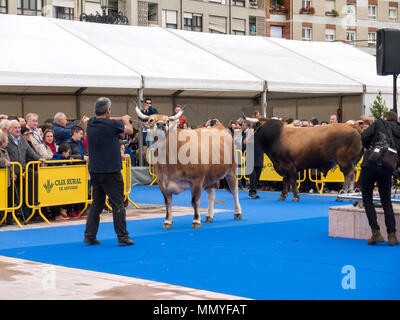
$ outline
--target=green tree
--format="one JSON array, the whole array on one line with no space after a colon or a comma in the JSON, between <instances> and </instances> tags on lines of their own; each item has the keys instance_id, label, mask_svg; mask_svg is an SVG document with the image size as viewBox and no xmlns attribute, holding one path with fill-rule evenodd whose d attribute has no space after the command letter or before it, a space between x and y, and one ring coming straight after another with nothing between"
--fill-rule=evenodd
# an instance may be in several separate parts
<instances>
[{"instance_id":1,"label":"green tree","mask_svg":"<svg viewBox=\"0 0 400 320\"><path fill-rule=\"evenodd\" d=\"M379 91L378 94L375 99L370 108L370 111L372 115L375 119L380 119L383 115L385 112L389 111L385 100L383 99L381 91Z\"/></svg>"}]
</instances>

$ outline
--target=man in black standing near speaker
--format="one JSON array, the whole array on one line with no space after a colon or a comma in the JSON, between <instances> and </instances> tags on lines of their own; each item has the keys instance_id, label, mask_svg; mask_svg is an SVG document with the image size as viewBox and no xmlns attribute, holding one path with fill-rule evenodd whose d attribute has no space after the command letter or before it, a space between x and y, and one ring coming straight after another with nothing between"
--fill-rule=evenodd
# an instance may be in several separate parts
<instances>
[{"instance_id":1,"label":"man in black standing near speaker","mask_svg":"<svg viewBox=\"0 0 400 320\"><path fill-rule=\"evenodd\" d=\"M133 134L133 129L130 123L131 116L127 115L119 118L111 118L111 100L104 97L98 99L95 104L95 111L96 117L90 119L87 124L87 132L89 159L89 169L93 191L93 202L87 217L86 228L84 235L84 242L92 245L101 243L96 237L100 220L100 215L105 205L106 195L108 195L112 209L114 225L114 229L117 235L120 247L135 244L130 238L126 226L126 213L124 205L124 185L121 173L122 165L120 146L119 139L124 139L125 134Z\"/></svg>"}]
</instances>

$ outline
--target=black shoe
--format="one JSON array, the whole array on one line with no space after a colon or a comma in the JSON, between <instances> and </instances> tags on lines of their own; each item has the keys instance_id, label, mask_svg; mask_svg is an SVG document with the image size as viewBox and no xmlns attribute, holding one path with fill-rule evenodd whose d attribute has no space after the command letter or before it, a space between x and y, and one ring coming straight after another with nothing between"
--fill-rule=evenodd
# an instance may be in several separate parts
<instances>
[{"instance_id":1,"label":"black shoe","mask_svg":"<svg viewBox=\"0 0 400 320\"><path fill-rule=\"evenodd\" d=\"M249 193L249 196L247 196L251 199L256 199L260 198L259 195L258 195L255 193Z\"/></svg>"},{"instance_id":2,"label":"black shoe","mask_svg":"<svg viewBox=\"0 0 400 320\"><path fill-rule=\"evenodd\" d=\"M129 239L121 240L119 242L119 246L126 246L133 245L134 243L134 241L128 238Z\"/></svg>"},{"instance_id":3,"label":"black shoe","mask_svg":"<svg viewBox=\"0 0 400 320\"><path fill-rule=\"evenodd\" d=\"M95 245L100 244L100 241L99 240L95 238L96 239L90 239L85 237L84 240L84 242L90 245Z\"/></svg>"}]
</instances>

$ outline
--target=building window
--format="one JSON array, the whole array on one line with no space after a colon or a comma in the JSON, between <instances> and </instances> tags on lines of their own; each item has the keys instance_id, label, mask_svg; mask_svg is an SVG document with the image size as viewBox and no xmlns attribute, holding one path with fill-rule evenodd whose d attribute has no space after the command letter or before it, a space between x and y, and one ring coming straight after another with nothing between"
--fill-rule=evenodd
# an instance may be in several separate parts
<instances>
[{"instance_id":1,"label":"building window","mask_svg":"<svg viewBox=\"0 0 400 320\"><path fill-rule=\"evenodd\" d=\"M20 15L26 15L41 16L42 14L42 0L18 0L18 4L17 13Z\"/></svg>"},{"instance_id":2,"label":"building window","mask_svg":"<svg viewBox=\"0 0 400 320\"><path fill-rule=\"evenodd\" d=\"M55 10L55 17L59 19L73 20L74 18L74 10L73 8L63 7L57 7L56 5Z\"/></svg>"},{"instance_id":3,"label":"building window","mask_svg":"<svg viewBox=\"0 0 400 320\"><path fill-rule=\"evenodd\" d=\"M202 15L189 13L185 13L184 16L184 30L195 31L197 31L202 32L203 26L203 19Z\"/></svg>"},{"instance_id":4,"label":"building window","mask_svg":"<svg viewBox=\"0 0 400 320\"><path fill-rule=\"evenodd\" d=\"M177 29L177 11L169 10L162 10L162 27L167 28L173 29Z\"/></svg>"},{"instance_id":5,"label":"building window","mask_svg":"<svg viewBox=\"0 0 400 320\"><path fill-rule=\"evenodd\" d=\"M397 11L397 7L389 7L389 20L392 21L397 21L397 15L398 15Z\"/></svg>"},{"instance_id":6,"label":"building window","mask_svg":"<svg viewBox=\"0 0 400 320\"><path fill-rule=\"evenodd\" d=\"M333 12L331 11L335 10L335 1L333 0L326 0L326 12Z\"/></svg>"},{"instance_id":7,"label":"building window","mask_svg":"<svg viewBox=\"0 0 400 320\"><path fill-rule=\"evenodd\" d=\"M209 2L213 2L223 4L227 3L226 2L226 0L209 0Z\"/></svg>"},{"instance_id":8,"label":"building window","mask_svg":"<svg viewBox=\"0 0 400 320\"><path fill-rule=\"evenodd\" d=\"M8 12L7 9L7 0L0 0L0 14L2 13L6 14Z\"/></svg>"},{"instance_id":9,"label":"building window","mask_svg":"<svg viewBox=\"0 0 400 320\"><path fill-rule=\"evenodd\" d=\"M246 21L245 19L241 19L233 18L231 22L232 33L238 35L245 35L246 27Z\"/></svg>"},{"instance_id":10,"label":"building window","mask_svg":"<svg viewBox=\"0 0 400 320\"><path fill-rule=\"evenodd\" d=\"M234 6L238 6L243 7L245 6L245 0L233 0L232 3Z\"/></svg>"},{"instance_id":11,"label":"building window","mask_svg":"<svg viewBox=\"0 0 400 320\"><path fill-rule=\"evenodd\" d=\"M333 29L326 29L325 33L325 37L326 41L335 41L335 31L337 30Z\"/></svg>"},{"instance_id":12,"label":"building window","mask_svg":"<svg viewBox=\"0 0 400 320\"><path fill-rule=\"evenodd\" d=\"M158 25L158 4L156 3L148 3L148 21L149 25Z\"/></svg>"},{"instance_id":13,"label":"building window","mask_svg":"<svg viewBox=\"0 0 400 320\"><path fill-rule=\"evenodd\" d=\"M302 40L305 41L312 41L312 28L308 27L303 27L302 30Z\"/></svg>"},{"instance_id":14,"label":"building window","mask_svg":"<svg viewBox=\"0 0 400 320\"><path fill-rule=\"evenodd\" d=\"M355 18L356 14L356 8L354 3L347 3L347 15Z\"/></svg>"},{"instance_id":15,"label":"building window","mask_svg":"<svg viewBox=\"0 0 400 320\"><path fill-rule=\"evenodd\" d=\"M376 46L376 32L368 32L368 44L371 48L372 47Z\"/></svg>"},{"instance_id":16,"label":"building window","mask_svg":"<svg viewBox=\"0 0 400 320\"><path fill-rule=\"evenodd\" d=\"M355 45L356 37L356 31L352 30L347 30L346 39L349 44Z\"/></svg>"},{"instance_id":17,"label":"building window","mask_svg":"<svg viewBox=\"0 0 400 320\"><path fill-rule=\"evenodd\" d=\"M249 31L250 35L256 35L257 33L256 21L256 17L252 16L249 16Z\"/></svg>"},{"instance_id":18,"label":"building window","mask_svg":"<svg viewBox=\"0 0 400 320\"><path fill-rule=\"evenodd\" d=\"M311 7L312 3L311 0L302 0L302 8L304 8Z\"/></svg>"},{"instance_id":19,"label":"building window","mask_svg":"<svg viewBox=\"0 0 400 320\"><path fill-rule=\"evenodd\" d=\"M283 38L283 27L281 26L271 26L270 29L270 37L273 38Z\"/></svg>"},{"instance_id":20,"label":"building window","mask_svg":"<svg viewBox=\"0 0 400 320\"><path fill-rule=\"evenodd\" d=\"M209 16L209 32L211 33L215 33L226 34L226 32L227 26L226 28L227 22L227 18L225 17L213 16Z\"/></svg>"},{"instance_id":21,"label":"building window","mask_svg":"<svg viewBox=\"0 0 400 320\"><path fill-rule=\"evenodd\" d=\"M372 20L376 20L377 16L377 6L375 5L368 5L368 18Z\"/></svg>"}]
</instances>

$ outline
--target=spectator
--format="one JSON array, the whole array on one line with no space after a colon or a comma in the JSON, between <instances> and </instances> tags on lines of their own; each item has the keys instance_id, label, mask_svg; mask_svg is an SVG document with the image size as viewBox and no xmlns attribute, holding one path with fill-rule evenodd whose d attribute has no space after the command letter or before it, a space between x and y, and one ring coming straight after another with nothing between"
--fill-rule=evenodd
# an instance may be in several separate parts
<instances>
[{"instance_id":1,"label":"spectator","mask_svg":"<svg viewBox=\"0 0 400 320\"><path fill-rule=\"evenodd\" d=\"M334 123L338 123L337 115L334 114L330 116L329 121L331 124Z\"/></svg>"},{"instance_id":2,"label":"spectator","mask_svg":"<svg viewBox=\"0 0 400 320\"><path fill-rule=\"evenodd\" d=\"M58 147L58 151L54 154L52 160L62 160L64 161L73 159L72 158L70 154L71 154L71 150L70 145L66 142L63 143L59 145L61 146ZM55 163L52 165L68 165L68 163L63 164L59 164Z\"/></svg>"},{"instance_id":3,"label":"spectator","mask_svg":"<svg viewBox=\"0 0 400 320\"><path fill-rule=\"evenodd\" d=\"M247 136L244 141L246 145L246 150L251 150L248 147L248 142L253 143L254 152L253 157L253 169L249 176L250 181L249 186L249 192L248 197L251 199L256 199L260 197L257 193L257 189L261 172L263 168L264 158L264 153L261 146L257 143L255 141L253 136L251 140ZM248 132L250 131L254 134L254 129L250 128ZM249 159L248 151L246 151L246 158ZM246 160L247 164L249 162Z\"/></svg>"},{"instance_id":4,"label":"spectator","mask_svg":"<svg viewBox=\"0 0 400 320\"><path fill-rule=\"evenodd\" d=\"M302 119L301 122L301 126L304 127L309 127L310 125L309 121L305 119Z\"/></svg>"},{"instance_id":5,"label":"spectator","mask_svg":"<svg viewBox=\"0 0 400 320\"><path fill-rule=\"evenodd\" d=\"M26 126L30 131L29 140L30 144L37 154L41 157L47 160L51 159L53 155L51 148L46 145L46 144L42 142L42 133L40 128L38 128L38 115L34 113L28 113L26 116L27 125Z\"/></svg>"},{"instance_id":6,"label":"spectator","mask_svg":"<svg viewBox=\"0 0 400 320\"><path fill-rule=\"evenodd\" d=\"M259 110L255 110L253 113L253 118L257 118L258 119L262 118L262 115L260 111Z\"/></svg>"},{"instance_id":7,"label":"spectator","mask_svg":"<svg viewBox=\"0 0 400 320\"><path fill-rule=\"evenodd\" d=\"M61 112L59 112L55 114L54 121L51 127L51 128L54 132L54 137L56 145L58 145L65 141L66 138L70 135L70 131L72 127L81 124L79 123L85 124L89 118L88 119L85 115L80 121L78 120L67 126L67 118L65 114Z\"/></svg>"},{"instance_id":8,"label":"spectator","mask_svg":"<svg viewBox=\"0 0 400 320\"><path fill-rule=\"evenodd\" d=\"M183 129L184 124L187 124L187 119L185 115L183 113L178 120L179 122L178 121L178 125L177 127L181 129ZM180 109L182 109L180 105L177 105L175 108L173 115L174 116L182 110Z\"/></svg>"},{"instance_id":9,"label":"spectator","mask_svg":"<svg viewBox=\"0 0 400 320\"><path fill-rule=\"evenodd\" d=\"M18 117L18 121L20 122L21 126L21 127L25 127L26 125L26 120L22 117Z\"/></svg>"},{"instance_id":10,"label":"spectator","mask_svg":"<svg viewBox=\"0 0 400 320\"><path fill-rule=\"evenodd\" d=\"M6 134L8 133L9 125L9 120L6 118L2 118L4 119L0 120L0 131Z\"/></svg>"},{"instance_id":11,"label":"spectator","mask_svg":"<svg viewBox=\"0 0 400 320\"><path fill-rule=\"evenodd\" d=\"M8 138L7 134L0 131L0 168L4 168L9 167L11 166L10 162L11 162L7 151L6 148L8 144ZM11 170L8 170L7 183L8 206L12 206L12 179L12 174ZM8 223L12 224L12 220L8 217L7 218L7 225ZM15 174L14 176L14 180L16 178Z\"/></svg>"},{"instance_id":12,"label":"spectator","mask_svg":"<svg viewBox=\"0 0 400 320\"><path fill-rule=\"evenodd\" d=\"M322 121L321 124L321 126L327 125L329 123L326 121Z\"/></svg>"},{"instance_id":13,"label":"spectator","mask_svg":"<svg viewBox=\"0 0 400 320\"><path fill-rule=\"evenodd\" d=\"M24 138L21 138L21 124L16 120L10 121L10 126L8 134L8 138L9 142L7 146L7 150L11 161L14 162L19 162L24 170L25 170L27 159L32 159L32 160L45 162L46 160L40 157L29 145ZM24 216L27 217L30 215L30 210L24 203L22 209ZM33 191L32 181L28 180L29 189ZM31 191L28 195L29 201L32 201L32 197L33 193ZM19 176L19 167L16 165L15 170L17 175ZM28 174L28 178L32 176L31 174ZM35 176L35 180L37 183L37 179Z\"/></svg>"},{"instance_id":14,"label":"spectator","mask_svg":"<svg viewBox=\"0 0 400 320\"><path fill-rule=\"evenodd\" d=\"M54 138L54 131L50 129L46 129L43 134L43 142L44 142L46 146L50 148L52 152L52 154L56 153L57 146L56 146Z\"/></svg>"},{"instance_id":15,"label":"spectator","mask_svg":"<svg viewBox=\"0 0 400 320\"><path fill-rule=\"evenodd\" d=\"M145 102L142 112L144 115L149 116L153 114L157 114L159 113L157 109L153 107L152 106L152 100L151 98L147 98L146 97ZM143 143L148 147L150 147L151 141L147 141L147 134L150 139L149 131L150 133L150 129L143 126L142 130L143 138ZM145 122L147 121L139 118L140 121Z\"/></svg>"},{"instance_id":16,"label":"spectator","mask_svg":"<svg viewBox=\"0 0 400 320\"><path fill-rule=\"evenodd\" d=\"M301 127L302 126L302 122L299 120L294 120L293 122L293 126L296 127Z\"/></svg>"},{"instance_id":17,"label":"spectator","mask_svg":"<svg viewBox=\"0 0 400 320\"><path fill-rule=\"evenodd\" d=\"M71 130L71 137L66 140L70 147L71 151L70 150L70 155L72 159L79 159L87 161L88 159L87 153L86 155L82 144L83 132L83 128L79 126L73 126Z\"/></svg>"},{"instance_id":18,"label":"spectator","mask_svg":"<svg viewBox=\"0 0 400 320\"><path fill-rule=\"evenodd\" d=\"M315 126L319 125L319 122L317 118L313 117L312 117L310 121L310 126Z\"/></svg>"}]
</instances>

